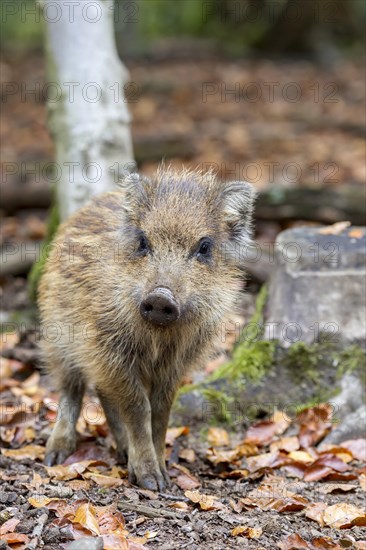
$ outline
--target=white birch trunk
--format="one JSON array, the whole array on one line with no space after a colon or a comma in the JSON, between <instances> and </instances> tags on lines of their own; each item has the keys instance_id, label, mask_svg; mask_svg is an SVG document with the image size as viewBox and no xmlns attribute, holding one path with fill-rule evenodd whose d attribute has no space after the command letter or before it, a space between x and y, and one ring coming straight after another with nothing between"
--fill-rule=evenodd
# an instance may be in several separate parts
<instances>
[{"instance_id":1,"label":"white birch trunk","mask_svg":"<svg viewBox=\"0 0 366 550\"><path fill-rule=\"evenodd\" d=\"M48 82L46 86L49 111L49 126L53 135L56 150L57 192L61 221L66 218L96 194L114 189L120 174L130 170L133 163L133 156L129 124L130 118L123 89L128 77L127 71L118 57L115 42L113 20L114 0L100 0L72 2L65 0L43 0L43 15L47 25ZM55 97L59 90L59 98Z\"/></svg>"}]
</instances>

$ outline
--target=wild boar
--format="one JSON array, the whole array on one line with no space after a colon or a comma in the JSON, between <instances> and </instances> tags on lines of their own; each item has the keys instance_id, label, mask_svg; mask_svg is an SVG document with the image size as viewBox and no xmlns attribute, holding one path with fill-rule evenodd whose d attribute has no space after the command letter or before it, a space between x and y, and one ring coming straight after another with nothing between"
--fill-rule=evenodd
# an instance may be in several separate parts
<instances>
[{"instance_id":1,"label":"wild boar","mask_svg":"<svg viewBox=\"0 0 366 550\"><path fill-rule=\"evenodd\" d=\"M39 307L46 337L42 344L45 363L57 382L61 393L58 419L47 444L46 464L62 463L76 448L76 422L81 410L82 398L87 385L94 387L103 407L122 461L128 455L129 479L142 487L161 491L169 481L164 458L166 433L172 401L183 377L210 349L226 313L234 308L241 285L241 252L251 243L251 220L255 193L250 184L243 182L221 182L211 173L184 170L178 173L162 167L151 179L134 174L125 178L119 190L97 196L59 227L39 287Z\"/></svg>"}]
</instances>

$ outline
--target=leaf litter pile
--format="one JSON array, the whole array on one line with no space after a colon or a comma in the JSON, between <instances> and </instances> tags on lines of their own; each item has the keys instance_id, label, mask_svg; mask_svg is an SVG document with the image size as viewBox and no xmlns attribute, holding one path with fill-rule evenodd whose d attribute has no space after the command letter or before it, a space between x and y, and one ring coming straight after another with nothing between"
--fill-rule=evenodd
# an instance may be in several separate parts
<instances>
[{"instance_id":1,"label":"leaf litter pile","mask_svg":"<svg viewBox=\"0 0 366 550\"><path fill-rule=\"evenodd\" d=\"M78 450L61 465L50 467L43 466L45 443L57 415L57 397L43 381L38 370L18 360L3 358L1 368L1 430L2 446L0 458L1 477L0 548L23 549L138 549L208 548L213 550L222 548L339 549L345 548L366 549L366 523L365 502L366 480L366 439L351 440L334 447L320 443L332 428L332 408L326 403L303 410L293 420L277 410L271 418L253 424L246 430L239 424L231 433L218 426L180 426L169 428L166 444L168 467L172 482L166 493L156 493L133 486L127 481L127 470L116 461L114 444L101 407L92 395L87 397L78 424L80 443ZM18 337L8 337L6 347L17 347Z\"/></svg>"}]
</instances>

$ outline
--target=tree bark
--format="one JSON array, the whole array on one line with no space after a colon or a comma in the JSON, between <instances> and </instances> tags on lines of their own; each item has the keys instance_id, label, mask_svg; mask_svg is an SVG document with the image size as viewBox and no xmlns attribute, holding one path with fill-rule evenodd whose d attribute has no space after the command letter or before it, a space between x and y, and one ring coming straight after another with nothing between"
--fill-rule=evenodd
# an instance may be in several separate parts
<instances>
[{"instance_id":1,"label":"tree bark","mask_svg":"<svg viewBox=\"0 0 366 550\"><path fill-rule=\"evenodd\" d=\"M46 86L49 112L49 126L54 139L58 169L57 194L61 220L65 219L90 199L92 195L113 189L121 174L130 171L134 163L129 125L130 119L123 88L128 78L128 73L118 57L115 43L113 21L114 0L95 0L91 2L70 3L64 0L43 0L44 17L47 22L48 82Z\"/></svg>"}]
</instances>

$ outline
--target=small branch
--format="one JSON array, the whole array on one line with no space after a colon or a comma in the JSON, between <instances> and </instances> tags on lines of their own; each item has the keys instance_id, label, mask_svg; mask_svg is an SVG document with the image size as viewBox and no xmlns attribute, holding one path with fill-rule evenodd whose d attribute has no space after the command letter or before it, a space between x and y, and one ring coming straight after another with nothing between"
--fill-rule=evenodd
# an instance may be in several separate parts
<instances>
[{"instance_id":1,"label":"small branch","mask_svg":"<svg viewBox=\"0 0 366 550\"><path fill-rule=\"evenodd\" d=\"M42 534L45 525L48 519L48 513L42 513L37 519L37 523L33 530L31 537L31 541L27 544L26 549L27 550L35 550L40 547L39 546L39 540Z\"/></svg>"}]
</instances>

